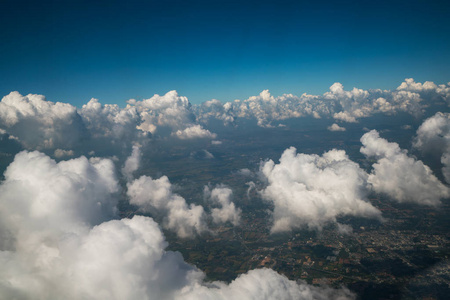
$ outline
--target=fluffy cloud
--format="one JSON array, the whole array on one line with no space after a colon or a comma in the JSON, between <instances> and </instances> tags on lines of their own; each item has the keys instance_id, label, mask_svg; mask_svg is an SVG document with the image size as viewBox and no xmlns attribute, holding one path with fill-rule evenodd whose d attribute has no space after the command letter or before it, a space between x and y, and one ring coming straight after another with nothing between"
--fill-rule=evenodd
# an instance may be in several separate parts
<instances>
[{"instance_id":1,"label":"fluffy cloud","mask_svg":"<svg viewBox=\"0 0 450 300\"><path fill-rule=\"evenodd\" d=\"M4 181L0 186L0 203L1 237L0 260L2 267L0 271L0 294L7 299L204 299L275 299L351 299L355 296L346 289L333 289L326 287L313 287L303 282L297 283L271 270L265 269L254 270L240 276L228 285L221 282L204 282L204 273L184 262L181 254L165 250L167 244L158 226L151 218L135 215L132 219L108 220L114 215L115 197L118 187L114 174L114 168L110 160L96 159L89 161L83 157L57 163L40 152L20 152L7 170Z\"/></svg>"},{"instance_id":2,"label":"fluffy cloud","mask_svg":"<svg viewBox=\"0 0 450 300\"><path fill-rule=\"evenodd\" d=\"M217 137L217 135L213 133L212 133L208 130L204 129L199 125L193 125L193 126L186 128L182 130L178 130L173 134L172 135L176 136L181 139L206 138L213 139Z\"/></svg>"},{"instance_id":3,"label":"fluffy cloud","mask_svg":"<svg viewBox=\"0 0 450 300\"><path fill-rule=\"evenodd\" d=\"M367 174L355 163L348 158L344 151L334 150L329 151L320 156L316 155L296 154L296 149L292 147L285 150L280 159L280 163L276 164L271 160L264 163L260 170L263 176L268 182L268 186L260 192L266 200L273 202L274 206L272 232L286 231L301 226L320 229L328 222L336 222L336 217L340 215L348 215L379 218L382 214L369 203L364 200L366 196L366 186Z\"/></svg>"},{"instance_id":4,"label":"fluffy cloud","mask_svg":"<svg viewBox=\"0 0 450 300\"><path fill-rule=\"evenodd\" d=\"M42 236L46 230L63 230L67 231L72 228L80 228L87 225L95 225L116 215L116 199L112 194L118 191L113 164L111 160L94 158L90 160L84 157L57 163L45 155L39 152L24 152L17 154L13 162L7 169L5 173L5 180L0 187L1 200L0 212L2 216L2 221L9 225L8 229L15 232L25 229Z\"/></svg>"},{"instance_id":5,"label":"fluffy cloud","mask_svg":"<svg viewBox=\"0 0 450 300\"><path fill-rule=\"evenodd\" d=\"M91 99L87 104L83 105L79 113L90 132L92 137L97 138L107 138L116 141L123 140L136 139L140 132L136 130L136 126L138 126L140 120L138 111L137 111L136 107L129 105L122 109L118 105L112 104L103 105L96 99Z\"/></svg>"},{"instance_id":6,"label":"fluffy cloud","mask_svg":"<svg viewBox=\"0 0 450 300\"><path fill-rule=\"evenodd\" d=\"M26 149L49 149L71 147L75 145L84 137L85 131L84 125L75 107L69 104L60 102L54 103L46 100L44 96L31 94L23 96L17 92L12 92L3 98L0 103L0 127L9 134L16 137Z\"/></svg>"},{"instance_id":7,"label":"fluffy cloud","mask_svg":"<svg viewBox=\"0 0 450 300\"><path fill-rule=\"evenodd\" d=\"M287 119L308 116L316 118L327 117L346 122L356 122L360 119L377 114L395 114L399 112L405 112L418 116L429 106L435 103L450 103L450 88L449 84L437 85L431 82L417 83L412 79L406 79L395 91L379 90L364 90L356 88L345 90L341 83L336 83L331 86L329 91L321 95L301 95L285 94L275 97L266 90L243 101L239 100L223 103L217 100L207 101L200 105L191 105L186 97L179 96L175 90L140 101L131 99L125 108L110 104L103 105L96 99L92 99L79 110L70 104L47 102L44 96L31 94L24 97L15 91L2 98L0 105L0 128L10 135L15 137L28 149L72 149L82 141L90 141L91 149L82 149L88 151L98 147L117 147L124 148L132 142L144 144L147 138L154 135L162 137L170 136L182 139L202 138L215 139L216 134L203 127L211 117L220 120L227 124L234 123L238 119L256 119L258 126L271 127L273 122Z\"/></svg>"},{"instance_id":8,"label":"fluffy cloud","mask_svg":"<svg viewBox=\"0 0 450 300\"><path fill-rule=\"evenodd\" d=\"M246 299L250 300L269 299L278 299L282 300L295 299L315 299L319 300L332 299L354 299L355 295L345 288L338 290L332 289L326 286L316 287L309 285L303 281L296 282L288 280L287 278L269 269L256 269L242 275L228 285L220 282L215 282L214 286L208 287L199 285L189 286L183 289L179 295L180 299L206 299L214 300L217 299Z\"/></svg>"},{"instance_id":9,"label":"fluffy cloud","mask_svg":"<svg viewBox=\"0 0 450 300\"><path fill-rule=\"evenodd\" d=\"M335 123L330 126L326 128L330 131L346 131L346 128L342 127Z\"/></svg>"},{"instance_id":10,"label":"fluffy cloud","mask_svg":"<svg viewBox=\"0 0 450 300\"><path fill-rule=\"evenodd\" d=\"M432 173L431 169L420 161L408 156L406 150L402 150L397 143L391 143L381 137L375 129L362 136L361 141L363 145L360 152L369 157L374 157L379 160L373 166L373 170L369 176L368 181L376 192L385 193L400 202L410 202L428 205L438 205L441 199L449 196L449 189L438 180Z\"/></svg>"},{"instance_id":11,"label":"fluffy cloud","mask_svg":"<svg viewBox=\"0 0 450 300\"><path fill-rule=\"evenodd\" d=\"M421 151L441 158L441 162L443 165L442 171L447 183L450 183L450 114L439 112L424 121L417 131L417 135L414 141L413 146Z\"/></svg>"},{"instance_id":12,"label":"fluffy cloud","mask_svg":"<svg viewBox=\"0 0 450 300\"><path fill-rule=\"evenodd\" d=\"M193 204L188 205L183 197L173 193L171 185L168 178L164 176L158 179L153 179L147 176L142 176L127 185L128 190L127 193L130 199L130 203L139 207L141 211L146 212L153 213L157 215L164 215L164 221L163 226L168 229L176 232L181 238L191 237L196 234L200 234L208 229L204 221L205 216L203 207Z\"/></svg>"},{"instance_id":13,"label":"fluffy cloud","mask_svg":"<svg viewBox=\"0 0 450 300\"><path fill-rule=\"evenodd\" d=\"M0 104L0 129L6 133L17 138L24 147L31 150L60 149L72 149L90 141L89 145L95 149L81 149L85 151L96 150L95 147L106 147L117 146L122 149L133 142L145 143L146 137L156 134L160 136L173 136L181 139L204 138L214 139L216 135L198 124L189 102L186 97L179 96L174 90L162 96L157 95L141 101L129 100L125 109L113 104L102 105L97 99L92 99L79 110L75 107L67 103L53 102L47 101L44 96L31 94L23 96L16 92L12 92L3 98ZM59 150L58 154L63 154Z\"/></svg>"},{"instance_id":14,"label":"fluffy cloud","mask_svg":"<svg viewBox=\"0 0 450 300\"><path fill-rule=\"evenodd\" d=\"M122 173L128 181L131 181L133 177L133 173L138 169L140 164L141 154L140 148L137 144L132 147L132 152L130 156L126 159L125 163L122 169Z\"/></svg>"},{"instance_id":15,"label":"fluffy cloud","mask_svg":"<svg viewBox=\"0 0 450 300\"><path fill-rule=\"evenodd\" d=\"M224 186L219 186L211 190L208 186L205 186L204 191L204 195L207 201L218 207L211 208L211 215L213 219L213 222L218 224L223 223L229 222L235 226L239 224L241 216L241 210L236 208L234 203L231 201L233 193L231 189Z\"/></svg>"},{"instance_id":16,"label":"fluffy cloud","mask_svg":"<svg viewBox=\"0 0 450 300\"><path fill-rule=\"evenodd\" d=\"M433 116L425 120L417 130L417 136L414 141L413 146L421 150L421 151L439 155L442 155L450 149L450 114L446 113L438 112Z\"/></svg>"},{"instance_id":17,"label":"fluffy cloud","mask_svg":"<svg viewBox=\"0 0 450 300\"><path fill-rule=\"evenodd\" d=\"M392 91L376 89L372 90L365 90L354 88L348 91L339 83L335 83L330 87L330 91L320 95L313 95L303 94L299 97L288 93L278 97L272 96L268 90L264 90L257 96L253 96L243 101L237 100L223 104L219 101L213 100L206 102L199 106L194 108L198 119L205 123L209 118L215 118L221 120L226 124L232 123L241 118L255 118L259 126L266 127L272 127L272 122L292 118L311 116L315 118L326 117L332 117L337 120L345 122L358 122L359 119L371 116L375 114L386 114L391 115L400 112L406 112L418 117L431 104L446 101L450 104L450 85L437 85L431 82L415 83L413 79L406 79L396 90Z\"/></svg>"},{"instance_id":18,"label":"fluffy cloud","mask_svg":"<svg viewBox=\"0 0 450 300\"><path fill-rule=\"evenodd\" d=\"M141 123L136 127L144 132L149 132L153 134L157 132L161 134L165 130L169 130L173 135L182 139L201 138L215 138L216 135L203 128L198 124L196 124L196 117L191 109L191 105L186 97L179 96L176 91L170 91L163 96L157 95L142 101L129 100L128 103L136 108L140 115Z\"/></svg>"}]
</instances>

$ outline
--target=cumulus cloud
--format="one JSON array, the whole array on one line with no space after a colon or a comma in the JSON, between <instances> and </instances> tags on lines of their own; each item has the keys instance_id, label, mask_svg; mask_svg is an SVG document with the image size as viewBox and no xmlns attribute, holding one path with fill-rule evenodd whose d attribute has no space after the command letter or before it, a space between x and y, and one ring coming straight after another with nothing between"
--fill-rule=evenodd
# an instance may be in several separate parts
<instances>
[{"instance_id":1,"label":"cumulus cloud","mask_svg":"<svg viewBox=\"0 0 450 300\"><path fill-rule=\"evenodd\" d=\"M205 138L215 139L217 135L204 128L198 123L188 99L178 95L174 90L162 96L157 95L141 101L130 100L124 109L115 104L102 104L96 99L92 99L79 110L68 103L64 103L47 101L44 96L31 94L23 96L17 92L12 92L3 98L0 104L0 130L14 137L28 150L64 149L78 147L88 144L95 149L82 149L83 151L98 150L94 147L110 148L115 147L124 148L131 143L137 141L143 144L147 138L156 135L165 137L170 136L182 139ZM60 150L57 154L63 154Z\"/></svg>"},{"instance_id":2,"label":"cumulus cloud","mask_svg":"<svg viewBox=\"0 0 450 300\"><path fill-rule=\"evenodd\" d=\"M26 228L31 231L41 234L46 230L64 230L88 224L95 225L116 215L116 199L112 194L118 191L117 183L114 172L114 166L111 160L97 158L89 160L83 157L57 163L45 155L39 152L28 152L24 151L17 154L13 162L7 169L4 175L5 180L0 187L2 221L6 222L13 231Z\"/></svg>"},{"instance_id":3,"label":"cumulus cloud","mask_svg":"<svg viewBox=\"0 0 450 300\"><path fill-rule=\"evenodd\" d=\"M424 152L433 154L442 155L450 149L450 113L446 113L438 112L433 116L425 120L417 130L417 135L412 145Z\"/></svg>"},{"instance_id":4,"label":"cumulus cloud","mask_svg":"<svg viewBox=\"0 0 450 300\"><path fill-rule=\"evenodd\" d=\"M369 157L374 157L378 159L373 166L373 170L369 176L368 181L376 192L384 193L388 195L399 202L409 202L427 205L439 205L440 199L449 197L449 189L436 178L429 167L423 164L423 162L407 155L407 151L401 149L397 143L392 143L380 137L376 130L372 130L362 136L361 141L363 145L360 152Z\"/></svg>"},{"instance_id":5,"label":"cumulus cloud","mask_svg":"<svg viewBox=\"0 0 450 300\"><path fill-rule=\"evenodd\" d=\"M145 132L149 132L154 134L168 129L172 134L172 135L181 139L202 138L209 138L214 139L216 135L203 128L198 124L196 124L196 117L187 98L179 95L176 91L171 91L162 96L156 95L150 98L141 101L129 100L128 104L136 108L139 113L141 121L137 128Z\"/></svg>"},{"instance_id":6,"label":"cumulus cloud","mask_svg":"<svg viewBox=\"0 0 450 300\"><path fill-rule=\"evenodd\" d=\"M79 113L90 132L92 137L97 138L107 138L114 141L136 139L139 135L140 131L136 130L136 126L138 126L140 120L138 111L137 111L136 107L129 105L122 109L117 104L110 104L102 105L98 100L93 98L87 104L83 105Z\"/></svg>"},{"instance_id":7,"label":"cumulus cloud","mask_svg":"<svg viewBox=\"0 0 450 300\"><path fill-rule=\"evenodd\" d=\"M130 203L139 207L141 211L164 216L163 225L164 227L177 233L177 235L183 238L192 237L197 234L201 234L207 230L205 222L205 215L203 207L198 205L192 204L188 205L183 197L172 192L172 187L169 179L165 176L158 179L153 179L148 176L143 176L126 185L128 189L127 194L130 200Z\"/></svg>"},{"instance_id":8,"label":"cumulus cloud","mask_svg":"<svg viewBox=\"0 0 450 300\"><path fill-rule=\"evenodd\" d=\"M286 231L303 226L313 229L321 229L327 222L336 222L336 217L342 215L349 215L376 218L380 218L382 213L365 200L367 191L366 186L367 174L355 163L350 160L344 151L334 150L326 152L321 156L316 155L296 154L296 148L292 147L285 150L280 159L279 165L270 160L261 165L261 173L268 183L267 187L261 191L263 198L274 203L273 217L274 221L271 231L276 232Z\"/></svg>"},{"instance_id":9,"label":"cumulus cloud","mask_svg":"<svg viewBox=\"0 0 450 300\"><path fill-rule=\"evenodd\" d=\"M12 92L1 99L0 106L0 127L9 134L16 137L25 148L33 150L36 149L49 149L71 147L77 144L84 136L84 125L75 107L67 103L53 102L47 101L44 96L40 95L31 94L23 96L17 92Z\"/></svg>"},{"instance_id":10,"label":"cumulus cloud","mask_svg":"<svg viewBox=\"0 0 450 300\"><path fill-rule=\"evenodd\" d=\"M309 285L303 281L296 282L289 280L284 276L277 273L272 270L264 268L250 271L248 273L241 275L235 280L228 285L220 282L215 282L213 287L209 287L197 285L184 288L179 295L181 299L206 299L252 299L256 300L263 299L278 299L282 300L295 299L315 299L319 300L332 299L354 299L355 295L345 288L337 290L326 286L317 287Z\"/></svg>"},{"instance_id":11,"label":"cumulus cloud","mask_svg":"<svg viewBox=\"0 0 450 300\"><path fill-rule=\"evenodd\" d=\"M433 116L425 120L417 130L417 135L413 143L413 146L425 153L440 157L441 162L443 165L442 172L448 184L450 181L450 113L446 113L438 112Z\"/></svg>"},{"instance_id":12,"label":"cumulus cloud","mask_svg":"<svg viewBox=\"0 0 450 300\"><path fill-rule=\"evenodd\" d=\"M363 118L378 114L392 115L401 112L406 112L415 116L420 116L429 104L445 102L450 105L450 88L449 84L437 85L431 82L415 83L413 79L406 79L396 90L392 91L376 89L370 90L364 90L356 88L346 91L341 83L334 83L327 92L322 95L313 95L303 94L299 97L289 93L276 97L271 95L268 90L264 90L257 96L253 96L244 101L236 100L232 102L222 103L217 100L212 100L194 108L198 119L205 122L212 117L221 120L226 124L230 124L241 118L256 118L258 126L267 127L273 127L272 122L292 118L311 116L315 118L330 117L340 121L354 123Z\"/></svg>"},{"instance_id":13,"label":"cumulus cloud","mask_svg":"<svg viewBox=\"0 0 450 300\"><path fill-rule=\"evenodd\" d=\"M0 294L7 299L204 299L227 299L231 298L248 299L353 299L354 295L344 288L314 287L302 282L297 283L271 270L265 269L254 270L240 276L229 285L221 282L204 282L205 275L195 267L187 264L179 253L166 251L167 243L157 224L149 217L135 216L131 219L109 220L114 215L115 197L118 187L114 174L114 168L111 160L95 158L90 161L83 157L57 163L40 152L20 152L5 173L5 179L0 186L0 207L1 237L0 260L2 267L0 271Z\"/></svg>"},{"instance_id":14,"label":"cumulus cloud","mask_svg":"<svg viewBox=\"0 0 450 300\"><path fill-rule=\"evenodd\" d=\"M185 139L204 138L208 138L213 139L217 137L217 135L213 133L212 133L208 130L204 129L199 125L193 125L193 126L186 128L182 130L178 130L173 134L172 135L176 136L181 139Z\"/></svg>"},{"instance_id":15,"label":"cumulus cloud","mask_svg":"<svg viewBox=\"0 0 450 300\"><path fill-rule=\"evenodd\" d=\"M326 128L330 131L346 131L346 128L342 127L335 123L330 126Z\"/></svg>"},{"instance_id":16,"label":"cumulus cloud","mask_svg":"<svg viewBox=\"0 0 450 300\"><path fill-rule=\"evenodd\" d=\"M215 207L211 209L211 214L214 223L219 224L229 222L235 226L237 226L240 222L241 214L241 210L235 207L235 204L231 201L233 193L231 189L224 186L219 186L211 190L208 186L205 186L204 193L205 199L213 205L220 207Z\"/></svg>"},{"instance_id":17,"label":"cumulus cloud","mask_svg":"<svg viewBox=\"0 0 450 300\"><path fill-rule=\"evenodd\" d=\"M285 94L276 97L270 94L268 90L263 90L258 96L252 96L245 100L237 100L225 103L215 100L205 102L200 105L191 105L188 99L174 91L139 101L134 99L129 100L126 107L122 108L114 104L102 104L96 99L92 99L79 110L69 104L48 102L44 96L31 94L24 97L15 91L2 98L0 105L0 128L10 135L15 137L28 149L72 149L82 141L97 141L96 147L125 147L134 141L143 144L150 136L171 137L182 139L204 138L213 139L218 136L205 127L209 119L214 118L222 121L226 124L234 123L239 119L255 119L260 127L273 127L281 124L271 124L280 120L310 116L316 118L326 117L345 122L356 122L360 119L377 114L395 114L403 111L418 117L429 106L435 103L450 103L450 88L448 84L437 85L431 82L417 83L412 79L406 79L395 91L379 90L364 90L356 88L345 90L342 84L336 83L331 86L329 91L321 95L310 95L305 93L300 96ZM96 149L82 149L87 151Z\"/></svg>"},{"instance_id":18,"label":"cumulus cloud","mask_svg":"<svg viewBox=\"0 0 450 300\"><path fill-rule=\"evenodd\" d=\"M139 168L141 157L141 153L140 148L137 144L132 147L132 152L130 156L126 159L125 163L122 169L122 173L128 181L131 181L133 177L133 173Z\"/></svg>"}]
</instances>

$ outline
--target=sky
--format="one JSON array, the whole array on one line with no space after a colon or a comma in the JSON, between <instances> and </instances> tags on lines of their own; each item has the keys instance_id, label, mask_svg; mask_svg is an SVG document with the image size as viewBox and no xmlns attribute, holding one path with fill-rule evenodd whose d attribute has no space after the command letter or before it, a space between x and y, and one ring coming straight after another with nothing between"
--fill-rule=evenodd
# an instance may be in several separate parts
<instances>
[{"instance_id":1,"label":"sky","mask_svg":"<svg viewBox=\"0 0 450 300\"><path fill-rule=\"evenodd\" d=\"M0 3L0 94L4 96L11 92L43 94L51 101L68 102L80 108L92 98L97 98L104 103L116 103L123 107L129 98L144 99L173 90L189 98L193 104L213 99L224 101L247 98L268 88L274 96L289 93L299 95L303 93L322 94L335 82L340 82L348 89L355 87L366 89L376 88L394 89L406 78L411 77L420 82L433 81L437 84L447 83L450 76L450 22L448 17L450 4L446 1L191 1L5 1Z\"/></svg>"}]
</instances>

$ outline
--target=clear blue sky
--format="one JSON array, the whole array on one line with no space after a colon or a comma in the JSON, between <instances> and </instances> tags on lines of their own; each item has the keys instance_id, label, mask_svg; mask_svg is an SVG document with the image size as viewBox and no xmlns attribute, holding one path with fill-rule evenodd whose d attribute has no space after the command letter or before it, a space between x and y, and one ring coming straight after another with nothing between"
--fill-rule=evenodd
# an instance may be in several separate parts
<instances>
[{"instance_id":1,"label":"clear blue sky","mask_svg":"<svg viewBox=\"0 0 450 300\"><path fill-rule=\"evenodd\" d=\"M268 88L275 96L284 93L324 93L333 82L340 82L348 87L395 89L405 77L412 77L419 81L429 80L441 83L450 82L450 1L213 1L39 1L1 0L0 5L0 93L2 97L14 89L23 94L37 93L46 95L48 100L69 102L79 107L93 97L99 98L102 103L117 103L123 106L126 100L132 98L143 99L175 89L195 104L214 98L224 101L244 99Z\"/></svg>"}]
</instances>

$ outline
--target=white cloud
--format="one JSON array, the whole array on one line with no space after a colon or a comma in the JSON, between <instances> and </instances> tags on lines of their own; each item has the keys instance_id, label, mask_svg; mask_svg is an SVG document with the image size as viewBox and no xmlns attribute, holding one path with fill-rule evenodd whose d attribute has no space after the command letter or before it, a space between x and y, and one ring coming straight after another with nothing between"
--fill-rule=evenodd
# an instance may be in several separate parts
<instances>
[{"instance_id":1,"label":"white cloud","mask_svg":"<svg viewBox=\"0 0 450 300\"><path fill-rule=\"evenodd\" d=\"M356 88L346 91L341 83L335 83L330 87L330 91L320 95L312 95L304 94L297 96L290 94L274 97L266 89L257 96L253 96L243 101L237 100L223 104L219 101L213 100L206 102L195 108L197 118L205 123L210 118L215 118L221 120L226 124L230 124L241 118L255 118L260 127L273 127L272 122L292 118L311 116L315 118L330 117L340 121L355 123L359 119L371 116L375 114L384 114L391 115L401 112L406 112L415 116L422 114L426 107L434 103L441 103L445 101L450 105L450 85L437 85L431 82L415 83L413 79L406 79L397 90L392 91L376 89L372 90L364 90Z\"/></svg>"},{"instance_id":2,"label":"white cloud","mask_svg":"<svg viewBox=\"0 0 450 300\"><path fill-rule=\"evenodd\" d=\"M129 182L133 179L133 173L139 168L141 157L141 153L140 148L137 144L132 147L132 152L130 156L126 159L125 163L122 169L122 173Z\"/></svg>"},{"instance_id":3,"label":"white cloud","mask_svg":"<svg viewBox=\"0 0 450 300\"><path fill-rule=\"evenodd\" d=\"M406 150L402 150L397 143L391 143L380 137L376 130L372 130L362 136L361 141L363 145L361 152L369 157L375 157L379 160L373 166L373 170L369 176L368 181L376 192L384 193L390 196L399 202L410 202L427 205L439 205L440 199L450 197L449 189L438 180L433 174L430 168L421 161L408 156Z\"/></svg>"},{"instance_id":4,"label":"white cloud","mask_svg":"<svg viewBox=\"0 0 450 300\"><path fill-rule=\"evenodd\" d=\"M213 222L217 224L229 222L235 226L239 225L241 216L241 210L235 207L235 204L231 201L233 193L231 189L224 186L219 186L211 190L208 186L205 186L204 191L204 195L207 201L211 202L214 205L219 207L215 207L211 209L211 215L213 219Z\"/></svg>"},{"instance_id":5,"label":"white cloud","mask_svg":"<svg viewBox=\"0 0 450 300\"><path fill-rule=\"evenodd\" d=\"M212 133L208 130L204 129L199 125L193 125L193 126L186 128L182 130L178 130L174 133L172 135L176 136L181 139L185 139L204 138L208 138L213 139L217 137L217 135L213 133Z\"/></svg>"},{"instance_id":6,"label":"white cloud","mask_svg":"<svg viewBox=\"0 0 450 300\"><path fill-rule=\"evenodd\" d=\"M432 82L428 81L427 80L424 84L420 83L416 83L413 78L408 78L403 82L402 82L400 86L396 89L399 90L404 90L416 92L435 90L438 88L437 85Z\"/></svg>"},{"instance_id":7,"label":"white cloud","mask_svg":"<svg viewBox=\"0 0 450 300\"><path fill-rule=\"evenodd\" d=\"M83 157L57 163L40 152L20 152L5 173L5 179L0 186L0 247L0 294L6 299L105 299L234 299L353 299L354 295L346 289L332 289L328 287L314 287L303 282L297 283L271 270L265 269L254 270L240 276L229 285L222 282L204 282L205 275L194 267L185 263L180 253L166 251L167 244L158 226L151 218L135 215L132 219L108 220L114 215L115 199L114 194L118 189L112 161L103 159L93 159L89 161ZM155 190L163 199L167 194L167 189Z\"/></svg>"},{"instance_id":8,"label":"white cloud","mask_svg":"<svg viewBox=\"0 0 450 300\"><path fill-rule=\"evenodd\" d=\"M316 155L296 154L296 149L292 147L285 150L280 159L280 163L276 164L271 160L264 163L261 168L262 175L268 180L268 186L260 192L266 200L273 202L274 206L272 232L286 231L305 225L312 229L321 229L327 222L336 222L336 217L340 215L349 215L376 218L380 217L382 213L365 200L366 194L366 184L367 174L355 163L348 158L344 151L334 150L329 151L320 156Z\"/></svg>"},{"instance_id":9,"label":"white cloud","mask_svg":"<svg viewBox=\"0 0 450 300\"><path fill-rule=\"evenodd\" d=\"M353 123L357 123L357 121L356 117L352 116L349 112L337 112L339 113L335 113L333 116L334 119L339 120L344 122Z\"/></svg>"},{"instance_id":10,"label":"white cloud","mask_svg":"<svg viewBox=\"0 0 450 300\"><path fill-rule=\"evenodd\" d=\"M164 176L158 179L153 179L147 176L143 176L126 185L128 189L127 194L130 199L130 203L139 207L141 211L153 213L164 216L164 221L163 226L168 229L173 230L179 236L183 238L192 237L197 234L200 234L208 230L204 220L205 216L203 207L193 204L188 205L183 197L173 193L171 185L168 178Z\"/></svg>"},{"instance_id":11,"label":"white cloud","mask_svg":"<svg viewBox=\"0 0 450 300\"><path fill-rule=\"evenodd\" d=\"M446 152L450 151L450 113L446 113L438 112L433 116L425 120L417 130L417 136L414 141L413 146L417 148L426 153L430 153L435 154L440 156Z\"/></svg>"},{"instance_id":12,"label":"white cloud","mask_svg":"<svg viewBox=\"0 0 450 300\"><path fill-rule=\"evenodd\" d=\"M221 282L214 282L214 285L209 287L198 285L185 287L178 295L179 299L194 300L209 300L231 299L254 300L271 299L286 300L293 299L304 300L308 299L315 300L338 299L342 300L347 299L354 299L356 296L347 289L343 288L338 290L325 286L316 287L308 284L303 281L296 282L292 281L270 269L263 268L263 269L252 270L245 274L241 275L235 280L228 285Z\"/></svg>"},{"instance_id":13,"label":"white cloud","mask_svg":"<svg viewBox=\"0 0 450 300\"><path fill-rule=\"evenodd\" d=\"M89 131L94 138L100 138L105 137L114 140L123 140L136 139L136 136L140 133L136 129L136 127L139 123L139 115L136 107L129 105L122 109L117 104L110 104L102 105L98 100L93 98L87 104L83 105L80 114Z\"/></svg>"},{"instance_id":14,"label":"white cloud","mask_svg":"<svg viewBox=\"0 0 450 300\"><path fill-rule=\"evenodd\" d=\"M256 119L258 125L264 127L281 126L272 122L276 121L311 116L315 118L330 117L343 122L358 122L359 119L382 113L391 115L400 112L406 112L418 117L430 104L450 102L450 88L449 84L437 85L431 82L417 83L412 79L407 79L395 91L351 89L346 91L340 82L333 84L328 92L321 95L301 95L285 94L275 97L266 90L243 101L239 100L223 103L217 100L208 101L198 106L192 106L186 97L179 96L176 91L171 91L162 96L158 95L139 101L131 99L124 109L112 103L103 105L96 99L92 99L79 110L70 104L47 102L44 96L31 94L24 97L15 91L2 98L0 105L0 128L12 137L16 137L26 149L72 149L82 141L90 140L91 147L110 148L114 146L123 148L133 142L145 143L146 138L155 135L163 137L171 136L182 139L205 138L214 139L217 135L204 126L210 118L215 118L227 124L235 123L238 118Z\"/></svg>"},{"instance_id":15,"label":"white cloud","mask_svg":"<svg viewBox=\"0 0 450 300\"><path fill-rule=\"evenodd\" d=\"M450 113L445 113L439 112L424 121L417 131L417 135L414 141L413 146L425 153L431 154L437 157L441 157L440 161L443 165L442 172L447 183L450 183Z\"/></svg>"},{"instance_id":16,"label":"white cloud","mask_svg":"<svg viewBox=\"0 0 450 300\"><path fill-rule=\"evenodd\" d=\"M346 128L342 127L335 123L334 123L330 126L326 128L330 131L346 131Z\"/></svg>"},{"instance_id":17,"label":"white cloud","mask_svg":"<svg viewBox=\"0 0 450 300\"><path fill-rule=\"evenodd\" d=\"M84 135L84 125L75 107L69 104L60 102L54 103L46 100L44 96L31 94L23 96L17 92L12 92L3 98L0 103L0 127L9 134L16 137L26 149L46 149L71 147L77 144Z\"/></svg>"},{"instance_id":18,"label":"white cloud","mask_svg":"<svg viewBox=\"0 0 450 300\"><path fill-rule=\"evenodd\" d=\"M43 232L47 230L67 230L79 225L89 224L94 225L112 217L116 212L116 199L112 194L118 191L113 162L107 159L89 159L82 157L57 163L45 155L39 152L28 152L24 151L17 154L13 162L7 169L5 173L5 180L0 188L2 203L0 209L3 220L14 228L26 228L34 232Z\"/></svg>"},{"instance_id":19,"label":"white cloud","mask_svg":"<svg viewBox=\"0 0 450 300\"><path fill-rule=\"evenodd\" d=\"M179 96L176 91L170 91L163 96L157 95L142 101L130 100L128 103L133 106L139 111L141 123L136 127L144 132L149 132L153 134L164 131L164 129L169 129L172 135L181 139L202 138L209 138L214 139L216 135L196 124L196 117L192 110L191 105L186 97Z\"/></svg>"}]
</instances>

